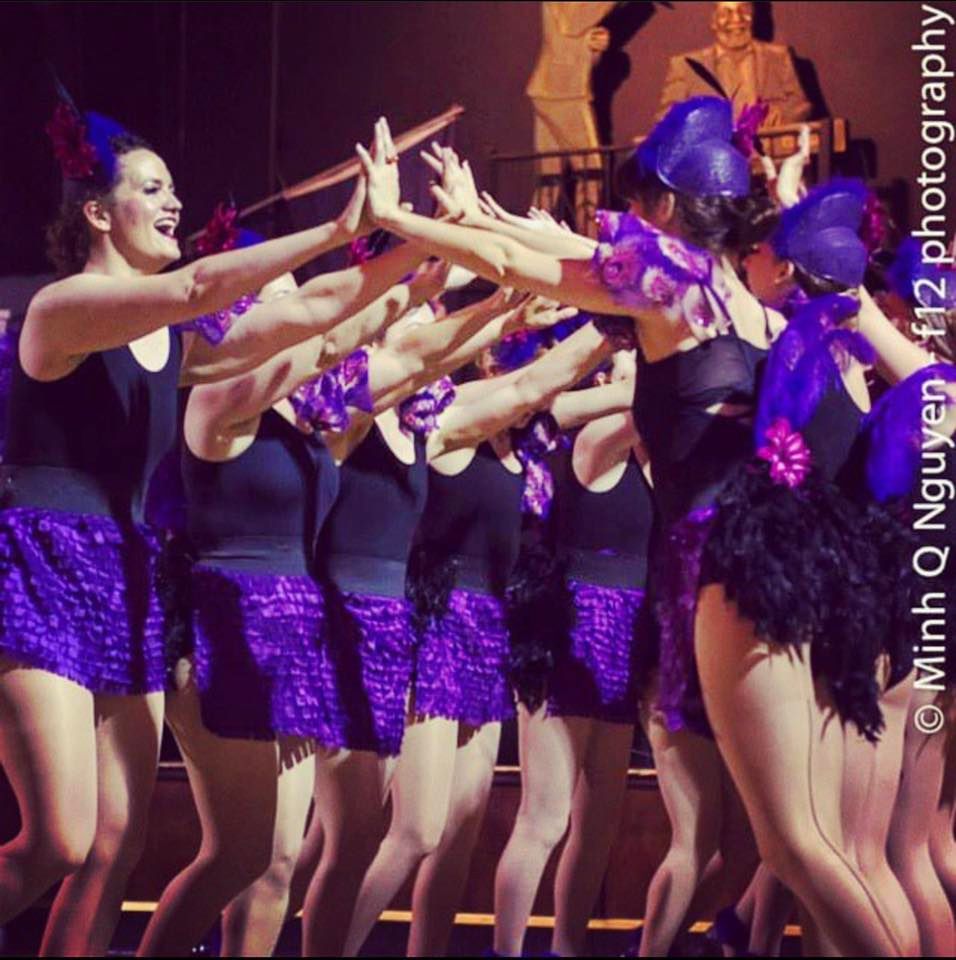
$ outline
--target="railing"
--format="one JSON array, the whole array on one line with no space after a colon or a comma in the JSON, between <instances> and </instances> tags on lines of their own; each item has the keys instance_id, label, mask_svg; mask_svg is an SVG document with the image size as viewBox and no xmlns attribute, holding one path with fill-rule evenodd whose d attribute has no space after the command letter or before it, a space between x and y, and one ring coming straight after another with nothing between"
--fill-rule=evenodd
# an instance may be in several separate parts
<instances>
[{"instance_id":1,"label":"railing","mask_svg":"<svg viewBox=\"0 0 956 960\"><path fill-rule=\"evenodd\" d=\"M581 232L587 233L593 228L593 208L619 208L621 199L614 190L614 176L617 166L644 138L640 137L626 144L540 153L506 154L491 152L490 186L492 194L498 196L508 177L507 194L515 197L522 189L519 179L523 179L525 201L548 210L559 220L565 220ZM835 155L845 153L848 145L848 122L843 118L828 118L809 122L811 137L811 155L816 159L807 176L811 182L826 180L831 175ZM760 130L760 140L764 152L777 162L795 152L801 124L790 124ZM561 160L562 172L553 174L537 173L540 162L549 159ZM522 164L528 168L525 173L520 170Z\"/></svg>"}]
</instances>

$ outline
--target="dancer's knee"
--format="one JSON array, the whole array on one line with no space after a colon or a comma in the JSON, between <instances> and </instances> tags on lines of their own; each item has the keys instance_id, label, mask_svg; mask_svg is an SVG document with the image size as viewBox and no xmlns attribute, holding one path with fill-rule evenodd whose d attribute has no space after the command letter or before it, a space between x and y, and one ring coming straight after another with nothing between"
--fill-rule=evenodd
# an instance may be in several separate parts
<instances>
[{"instance_id":1,"label":"dancer's knee","mask_svg":"<svg viewBox=\"0 0 956 960\"><path fill-rule=\"evenodd\" d=\"M202 849L196 861L204 870L210 872L226 882L238 892L259 879L274 863L271 837L256 838L244 837L239 841Z\"/></svg>"},{"instance_id":2,"label":"dancer's knee","mask_svg":"<svg viewBox=\"0 0 956 960\"><path fill-rule=\"evenodd\" d=\"M422 859L435 851L441 843L445 828L444 819L440 823L437 819L419 821L397 825L393 825L388 834L387 841L405 851L410 857Z\"/></svg>"},{"instance_id":3,"label":"dancer's knee","mask_svg":"<svg viewBox=\"0 0 956 960\"><path fill-rule=\"evenodd\" d=\"M516 823L515 832L525 841L550 851L556 847L566 833L570 816L570 809L553 808L548 810L524 810L519 812Z\"/></svg>"},{"instance_id":4,"label":"dancer's knee","mask_svg":"<svg viewBox=\"0 0 956 960\"><path fill-rule=\"evenodd\" d=\"M49 877L51 883L80 869L88 859L93 843L94 825L78 822L74 824L64 824L61 828L37 833L14 844L8 855L15 856L43 876Z\"/></svg>"},{"instance_id":5,"label":"dancer's knee","mask_svg":"<svg viewBox=\"0 0 956 960\"><path fill-rule=\"evenodd\" d=\"M97 862L118 869L132 870L141 858L146 846L146 825L141 822L135 822L123 814L112 817L100 818L90 850L91 858Z\"/></svg>"},{"instance_id":6,"label":"dancer's knee","mask_svg":"<svg viewBox=\"0 0 956 960\"><path fill-rule=\"evenodd\" d=\"M806 877L817 875L822 861L832 856L832 853L819 838L805 836L799 833L791 835L779 835L758 837L758 847L761 858L771 872L785 885L798 890L803 888Z\"/></svg>"}]
</instances>

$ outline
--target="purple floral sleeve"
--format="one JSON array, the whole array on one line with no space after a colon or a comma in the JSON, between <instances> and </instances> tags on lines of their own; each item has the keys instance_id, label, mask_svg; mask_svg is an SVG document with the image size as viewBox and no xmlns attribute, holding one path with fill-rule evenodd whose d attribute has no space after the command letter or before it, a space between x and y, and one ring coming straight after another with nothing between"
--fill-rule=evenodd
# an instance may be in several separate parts
<instances>
[{"instance_id":1,"label":"purple floral sleeve","mask_svg":"<svg viewBox=\"0 0 956 960\"><path fill-rule=\"evenodd\" d=\"M637 217L626 213L599 211L599 244L592 261L592 268L617 302L627 309L663 309L679 313L693 330L708 336L729 331L730 326L728 318L715 310L705 293L708 288L716 299L727 300L729 293L711 254L675 237L663 233Z\"/></svg>"},{"instance_id":2,"label":"purple floral sleeve","mask_svg":"<svg viewBox=\"0 0 956 960\"><path fill-rule=\"evenodd\" d=\"M312 426L314 430L340 432L346 430L351 420L350 407L366 413L372 413L373 405L369 384L368 353L366 349L358 349L337 366L305 383L290 395L289 400L297 416Z\"/></svg>"},{"instance_id":3,"label":"purple floral sleeve","mask_svg":"<svg viewBox=\"0 0 956 960\"><path fill-rule=\"evenodd\" d=\"M178 329L184 332L197 332L212 345L217 346L222 342L236 319L250 310L255 304L260 303L256 294L249 294L241 297L228 308L208 314L203 315L178 325Z\"/></svg>"},{"instance_id":4,"label":"purple floral sleeve","mask_svg":"<svg viewBox=\"0 0 956 960\"><path fill-rule=\"evenodd\" d=\"M407 433L426 436L436 428L438 419L442 412L454 401L456 393L454 383L446 376L404 400L400 405L398 411L401 428Z\"/></svg>"},{"instance_id":5,"label":"purple floral sleeve","mask_svg":"<svg viewBox=\"0 0 956 960\"><path fill-rule=\"evenodd\" d=\"M547 518L554 496L554 479L546 458L558 449L566 440L552 414L548 412L541 412L534 415L526 426L514 432L514 451L524 469L525 479L522 501L522 510L541 519Z\"/></svg>"}]
</instances>

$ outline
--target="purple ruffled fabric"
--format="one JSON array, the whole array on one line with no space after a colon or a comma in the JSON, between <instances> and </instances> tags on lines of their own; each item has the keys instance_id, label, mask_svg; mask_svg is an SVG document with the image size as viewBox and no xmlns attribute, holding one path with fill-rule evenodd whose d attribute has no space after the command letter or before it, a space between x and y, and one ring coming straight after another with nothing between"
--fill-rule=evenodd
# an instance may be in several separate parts
<instances>
[{"instance_id":1,"label":"purple ruffled fabric","mask_svg":"<svg viewBox=\"0 0 956 960\"><path fill-rule=\"evenodd\" d=\"M811 420L820 402L827 393L839 386L843 374L853 359L866 364L872 363L875 357L873 349L859 333L841 327L840 323L859 311L859 304L847 296L832 295L816 298L806 304L796 312L772 348L763 381L755 426L758 447L765 442L767 431L775 421L782 418L799 431Z\"/></svg>"},{"instance_id":2,"label":"purple ruffled fabric","mask_svg":"<svg viewBox=\"0 0 956 960\"><path fill-rule=\"evenodd\" d=\"M659 632L660 651L658 705L670 731L686 729L703 736L713 737L706 715L694 653L694 631L704 549L716 514L716 507L710 506L695 510L671 526L656 560L657 566L654 584L654 611Z\"/></svg>"},{"instance_id":3,"label":"purple ruffled fabric","mask_svg":"<svg viewBox=\"0 0 956 960\"><path fill-rule=\"evenodd\" d=\"M398 412L401 429L408 434L426 436L436 428L439 416L454 401L456 394L455 386L452 380L446 376L407 398L399 405Z\"/></svg>"},{"instance_id":4,"label":"purple ruffled fabric","mask_svg":"<svg viewBox=\"0 0 956 960\"><path fill-rule=\"evenodd\" d=\"M576 612L576 623L571 634L571 649L559 655L548 679L548 714L554 716L575 716L615 723L633 724L637 722L638 702L641 680L638 674L637 646L640 642L639 615L644 598L644 591L608 587L571 580L569 584Z\"/></svg>"},{"instance_id":5,"label":"purple ruffled fabric","mask_svg":"<svg viewBox=\"0 0 956 960\"><path fill-rule=\"evenodd\" d=\"M302 576L252 574L198 565L193 568L192 584L195 673L204 725L218 736L243 739L272 740L278 735L314 737L325 744L328 705L324 703L324 657L322 631L324 604L321 591L311 578Z\"/></svg>"},{"instance_id":6,"label":"purple ruffled fabric","mask_svg":"<svg viewBox=\"0 0 956 960\"><path fill-rule=\"evenodd\" d=\"M509 642L502 605L494 596L461 589L452 589L446 614L424 628L419 642L414 683L414 710L417 715L453 719L473 728L512 717L515 711L514 700L506 680L509 652Z\"/></svg>"},{"instance_id":7,"label":"purple ruffled fabric","mask_svg":"<svg viewBox=\"0 0 956 960\"><path fill-rule=\"evenodd\" d=\"M956 383L956 368L949 364L939 363L920 370L884 394L869 413L863 427L867 440L866 478L869 489L879 503L909 495L915 486L923 451L924 434L923 411L927 404L924 394L927 390L932 398L944 398L941 405L948 406L953 402L941 385ZM937 441L926 448L952 456L946 445ZM935 380L941 387L930 387Z\"/></svg>"},{"instance_id":8,"label":"purple ruffled fabric","mask_svg":"<svg viewBox=\"0 0 956 960\"><path fill-rule=\"evenodd\" d=\"M554 479L546 458L557 450L564 440L556 420L548 411L534 415L525 427L515 431L515 454L523 466L525 482L522 497L522 511L543 520L547 518L554 496Z\"/></svg>"},{"instance_id":9,"label":"purple ruffled fabric","mask_svg":"<svg viewBox=\"0 0 956 960\"><path fill-rule=\"evenodd\" d=\"M351 354L337 366L321 374L299 387L288 398L298 418L310 424L317 431L329 430L339 432L346 430L351 420L350 407L371 414L374 406L369 385L369 355L367 349L361 348Z\"/></svg>"},{"instance_id":10,"label":"purple ruffled fabric","mask_svg":"<svg viewBox=\"0 0 956 960\"><path fill-rule=\"evenodd\" d=\"M161 552L157 538L146 528L124 528L108 517L29 508L13 508L0 511L0 652L13 661L67 678L97 694L136 695L163 690L165 681L163 614L155 585Z\"/></svg>"},{"instance_id":11,"label":"purple ruffled fabric","mask_svg":"<svg viewBox=\"0 0 956 960\"><path fill-rule=\"evenodd\" d=\"M726 301L729 293L712 256L704 250L672 236L663 233L641 219L630 214L598 210L598 223L601 240L592 260L592 268L618 303L629 309L677 309L695 334L707 337L729 332L730 324L726 316L715 311L705 293L708 288L720 299Z\"/></svg>"},{"instance_id":12,"label":"purple ruffled fabric","mask_svg":"<svg viewBox=\"0 0 956 960\"><path fill-rule=\"evenodd\" d=\"M246 313L259 302L258 296L254 294L248 294L242 296L228 308L198 317L178 325L179 330L186 332L197 332L212 345L217 346L223 341L236 319Z\"/></svg>"},{"instance_id":13,"label":"purple ruffled fabric","mask_svg":"<svg viewBox=\"0 0 956 960\"><path fill-rule=\"evenodd\" d=\"M406 699L412 676L416 639L411 622L411 604L403 598L337 592L331 589L326 594L326 632L329 663L332 669L327 678L335 689L325 692L324 742L327 746L375 752L380 756L397 756L400 751L406 721Z\"/></svg>"}]
</instances>

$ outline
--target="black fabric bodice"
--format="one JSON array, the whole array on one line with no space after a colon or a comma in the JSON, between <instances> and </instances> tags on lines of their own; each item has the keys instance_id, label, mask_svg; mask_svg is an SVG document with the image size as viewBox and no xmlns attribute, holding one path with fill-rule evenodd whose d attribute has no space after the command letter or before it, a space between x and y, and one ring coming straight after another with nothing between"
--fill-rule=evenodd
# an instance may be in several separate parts
<instances>
[{"instance_id":1,"label":"black fabric bodice","mask_svg":"<svg viewBox=\"0 0 956 960\"><path fill-rule=\"evenodd\" d=\"M322 529L319 553L320 565L328 577L344 590L401 596L404 592L405 572L416 529L425 506L428 476L424 437L415 437L415 461L411 464L403 463L392 451L375 424L341 467L338 497Z\"/></svg>"},{"instance_id":2,"label":"black fabric bodice","mask_svg":"<svg viewBox=\"0 0 956 960\"><path fill-rule=\"evenodd\" d=\"M183 447L182 472L187 505L188 532L199 562L254 572L302 575L311 572L322 525L330 510L338 491L338 467L318 434L304 434L272 409L262 414L255 440L247 450L232 460L217 462L202 460Z\"/></svg>"},{"instance_id":3,"label":"black fabric bodice","mask_svg":"<svg viewBox=\"0 0 956 960\"><path fill-rule=\"evenodd\" d=\"M499 595L503 593L519 552L521 525L521 503L524 484L524 473L514 473L506 468L488 442L479 445L471 462L465 470L454 476L446 476L434 470L429 472L428 495L416 539L432 557L446 558L457 563L457 586Z\"/></svg>"},{"instance_id":4,"label":"black fabric bodice","mask_svg":"<svg viewBox=\"0 0 956 960\"><path fill-rule=\"evenodd\" d=\"M664 521L672 522L695 508L711 504L733 470L753 454L753 417L708 413L708 409L719 404L739 405L754 411L760 375L767 352L731 333L704 341L689 351L679 352L655 362L639 361L634 403L634 420L650 454L656 499Z\"/></svg>"},{"instance_id":5,"label":"black fabric bodice","mask_svg":"<svg viewBox=\"0 0 956 960\"><path fill-rule=\"evenodd\" d=\"M631 452L624 473L614 487L603 493L592 492L578 481L572 466L572 450L564 450L553 460L552 468L555 484L555 494L552 510L552 532L555 549L567 557L569 578L605 585L644 589L647 576L647 556L655 518L655 509L651 491L641 468Z\"/></svg>"},{"instance_id":6,"label":"black fabric bodice","mask_svg":"<svg viewBox=\"0 0 956 960\"><path fill-rule=\"evenodd\" d=\"M827 481L843 480L851 475L859 475L862 471L862 462L865 452L860 432L864 414L851 397L841 379L839 383L824 393L810 420L800 431L811 452L812 462Z\"/></svg>"},{"instance_id":7,"label":"black fabric bodice","mask_svg":"<svg viewBox=\"0 0 956 960\"><path fill-rule=\"evenodd\" d=\"M182 362L181 333L170 327L168 360L162 369L153 373L138 363L128 345L90 354L67 376L47 383L30 378L17 359L13 365L7 414L4 505L35 506L112 516L121 521L141 522L147 485L158 463L175 442L177 426L177 392Z\"/></svg>"}]
</instances>

